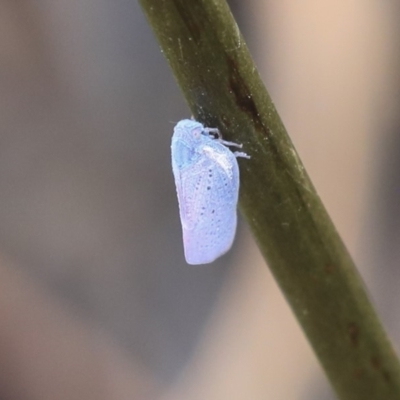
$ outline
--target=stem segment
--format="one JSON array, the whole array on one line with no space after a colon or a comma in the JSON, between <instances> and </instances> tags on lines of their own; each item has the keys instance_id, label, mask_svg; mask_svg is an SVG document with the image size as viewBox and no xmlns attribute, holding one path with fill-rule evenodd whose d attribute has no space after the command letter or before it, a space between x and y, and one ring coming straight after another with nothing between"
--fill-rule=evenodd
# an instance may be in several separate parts
<instances>
[{"instance_id":1,"label":"stem segment","mask_svg":"<svg viewBox=\"0 0 400 400\"><path fill-rule=\"evenodd\" d=\"M400 400L400 365L366 293L359 275L348 253L306 173L255 67L243 38L225 0L139 0L141 5L195 117L206 126L219 128L225 139L243 143L243 150L251 156L251 160L239 160L241 175L240 207L250 226L263 254L317 355L340 400Z\"/></svg>"}]
</instances>

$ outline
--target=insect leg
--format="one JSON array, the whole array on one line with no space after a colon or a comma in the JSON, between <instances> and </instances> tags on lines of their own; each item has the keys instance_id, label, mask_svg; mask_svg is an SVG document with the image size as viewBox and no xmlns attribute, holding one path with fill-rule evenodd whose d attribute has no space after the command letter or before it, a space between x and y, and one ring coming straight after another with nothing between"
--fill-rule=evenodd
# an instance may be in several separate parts
<instances>
[{"instance_id":1,"label":"insect leg","mask_svg":"<svg viewBox=\"0 0 400 400\"><path fill-rule=\"evenodd\" d=\"M242 144L234 143L236 142L227 141L223 140L222 136L218 128L205 128L204 131L208 134L214 134L217 136L216 140L217 140L222 144L226 146L230 146L240 148L244 147L243 146Z\"/></svg>"},{"instance_id":2,"label":"insect leg","mask_svg":"<svg viewBox=\"0 0 400 400\"><path fill-rule=\"evenodd\" d=\"M248 159L252 158L250 156L243 152L236 152L238 151L232 153L238 158L239 157L245 158Z\"/></svg>"}]
</instances>

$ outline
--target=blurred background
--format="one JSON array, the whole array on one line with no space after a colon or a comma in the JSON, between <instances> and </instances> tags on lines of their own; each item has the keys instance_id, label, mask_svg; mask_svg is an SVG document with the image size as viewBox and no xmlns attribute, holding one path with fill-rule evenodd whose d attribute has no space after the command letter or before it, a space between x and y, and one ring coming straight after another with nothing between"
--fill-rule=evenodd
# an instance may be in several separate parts
<instances>
[{"instance_id":1,"label":"blurred background","mask_svg":"<svg viewBox=\"0 0 400 400\"><path fill-rule=\"evenodd\" d=\"M174 123L191 115L136 0L75 0L0 0L0 398L12 400L106 399L177 400L331 400L335 398L309 346L260 255L243 220L232 251L212 265L191 268L184 262L177 202L170 164L170 140ZM400 301L400 223L399 46L399 2L359 1L343 2L238 0L229 2L265 82L306 167L331 216L355 260L397 349L400 343L400 319L396 316Z\"/></svg>"}]
</instances>

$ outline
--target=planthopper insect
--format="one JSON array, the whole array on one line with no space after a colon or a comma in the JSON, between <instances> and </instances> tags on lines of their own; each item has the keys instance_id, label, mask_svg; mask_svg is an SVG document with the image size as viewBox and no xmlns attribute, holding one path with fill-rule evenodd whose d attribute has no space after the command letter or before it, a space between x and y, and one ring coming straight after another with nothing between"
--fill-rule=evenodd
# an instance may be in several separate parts
<instances>
[{"instance_id":1,"label":"planthopper insect","mask_svg":"<svg viewBox=\"0 0 400 400\"><path fill-rule=\"evenodd\" d=\"M188 119L183 119L175 126L171 145L172 167L176 186L183 237L185 258L188 264L206 264L212 262L225 253L231 248L235 236L237 221L237 207L239 187L239 169L236 157L250 158L247 154L240 152L232 152L227 146L242 148L240 144L224 141L217 128L206 128L199 122Z\"/></svg>"}]
</instances>

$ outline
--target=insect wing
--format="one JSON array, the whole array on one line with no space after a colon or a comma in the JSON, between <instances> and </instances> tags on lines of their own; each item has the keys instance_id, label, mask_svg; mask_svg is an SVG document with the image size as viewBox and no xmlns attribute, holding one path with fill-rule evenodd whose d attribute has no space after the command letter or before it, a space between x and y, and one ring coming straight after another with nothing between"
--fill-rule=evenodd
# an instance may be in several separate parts
<instances>
[{"instance_id":1,"label":"insect wing","mask_svg":"<svg viewBox=\"0 0 400 400\"><path fill-rule=\"evenodd\" d=\"M239 186L239 171L236 158L229 149L217 142L211 139L202 144L199 157L195 157L195 161L184 167L175 174L182 227L185 255L186 261L190 264L201 264L210 263L230 249L236 232L237 216L236 211Z\"/></svg>"}]
</instances>

